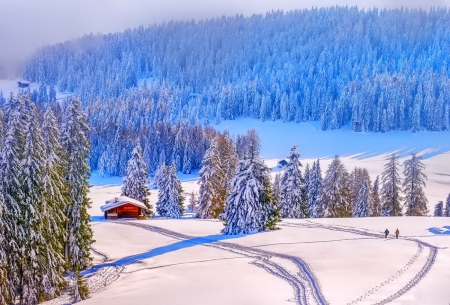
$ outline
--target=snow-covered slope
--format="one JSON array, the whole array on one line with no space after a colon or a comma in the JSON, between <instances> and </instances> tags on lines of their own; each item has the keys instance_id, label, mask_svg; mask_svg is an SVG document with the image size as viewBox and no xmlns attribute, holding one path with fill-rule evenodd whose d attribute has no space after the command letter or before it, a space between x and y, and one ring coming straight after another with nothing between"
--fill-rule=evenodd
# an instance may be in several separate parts
<instances>
[{"instance_id":1,"label":"snow-covered slope","mask_svg":"<svg viewBox=\"0 0 450 305\"><path fill-rule=\"evenodd\" d=\"M445 218L415 217L391 218L290 220L283 221L280 225L281 230L244 236L224 236L219 233L222 226L220 222L189 219L181 220L158 220L112 223L96 223L94 228L96 242L95 249L107 255L107 262L100 267L119 264L125 267L119 279L91 297L83 304L145 304L149 302L156 304L285 304L306 300L306 304L371 304L385 300L385 304L447 304L450 297L444 278L450 273L450 235L437 233L450 233L449 220ZM391 235L386 240L381 233L386 227L392 232L398 227L401 233L398 240Z\"/></svg>"}]
</instances>

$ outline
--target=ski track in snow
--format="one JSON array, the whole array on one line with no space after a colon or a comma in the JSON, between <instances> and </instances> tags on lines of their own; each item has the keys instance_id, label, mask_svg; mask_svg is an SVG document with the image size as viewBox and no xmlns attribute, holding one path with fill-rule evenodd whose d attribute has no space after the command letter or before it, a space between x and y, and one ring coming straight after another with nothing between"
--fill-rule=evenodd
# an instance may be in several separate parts
<instances>
[{"instance_id":1,"label":"ski track in snow","mask_svg":"<svg viewBox=\"0 0 450 305\"><path fill-rule=\"evenodd\" d=\"M321 287L317 278L309 266L301 259L297 257L253 248L225 242L218 242L212 241L212 243L199 243L199 245L216 248L254 259L255 260L250 263L287 282L293 287L295 295L295 300L297 304L318 304L325 305L329 304L326 300L321 291ZM113 223L134 226L180 240L198 239L198 237L190 236L151 225L117 221ZM272 257L285 260L294 264L297 270L294 272L288 270L282 265L276 262L270 260Z\"/></svg>"},{"instance_id":2,"label":"ski track in snow","mask_svg":"<svg viewBox=\"0 0 450 305\"><path fill-rule=\"evenodd\" d=\"M205 238L206 243L192 241L193 243L226 251L242 256L253 259L252 264L289 283L294 291L296 304L313 304L328 305L319 282L309 265L298 257L244 246L232 243L209 240ZM438 248L427 243L414 238L403 237L401 239L417 243L418 248L413 257L398 271L387 279L347 305L354 305L375 294L378 290L394 281L413 265L427 247L429 251L426 262L418 273L402 288L395 293L374 304L379 305L387 304L405 294L420 282L430 270L435 261L438 252ZM91 294L98 292L119 278L126 267L112 264L97 270L95 266L84 272L87 285ZM309 224L303 224L284 222L278 226L301 228L316 228L349 233L374 238L384 238L383 234L370 232L366 230L346 226L328 225L319 224L309 221ZM199 239L199 237L190 236L151 225L120 221L115 221L111 223L133 226L176 239L186 241ZM52 300L42 303L46 305L61 305L72 304L73 298L72 292L75 283L74 278L70 278L68 288L64 294ZM296 271L289 270L281 264L270 260L276 258L295 264ZM92 248L93 252L103 257L103 262L110 261L108 255Z\"/></svg>"},{"instance_id":3,"label":"ski track in snow","mask_svg":"<svg viewBox=\"0 0 450 305\"><path fill-rule=\"evenodd\" d=\"M346 304L351 305L357 304L369 296L375 294L378 290L392 282L399 277L416 262L418 258L422 253L425 247L429 249L429 253L426 261L419 272L402 288L400 290L386 298L374 304L377 305L382 305L387 304L405 294L420 282L430 270L436 259L438 248L425 242L412 238L404 237L400 239L411 241L417 244L418 248L413 257L396 273L392 275L385 281L381 283L353 301ZM384 238L384 234L372 233L371 232L346 226L327 225L319 224L309 221L309 224L303 224L284 222L280 226L292 227L315 228L349 233L371 237L380 238Z\"/></svg>"}]
</instances>

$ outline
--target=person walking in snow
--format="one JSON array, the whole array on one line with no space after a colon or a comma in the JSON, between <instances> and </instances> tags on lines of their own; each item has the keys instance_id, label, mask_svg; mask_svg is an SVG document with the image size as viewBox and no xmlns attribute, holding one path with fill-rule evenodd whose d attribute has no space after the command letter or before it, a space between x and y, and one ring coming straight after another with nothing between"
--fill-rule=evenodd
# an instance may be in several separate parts
<instances>
[{"instance_id":1,"label":"person walking in snow","mask_svg":"<svg viewBox=\"0 0 450 305\"><path fill-rule=\"evenodd\" d=\"M389 233L389 231L387 228L384 233L385 233L385 237L386 239Z\"/></svg>"},{"instance_id":2,"label":"person walking in snow","mask_svg":"<svg viewBox=\"0 0 450 305\"><path fill-rule=\"evenodd\" d=\"M398 227L395 232L396 238L398 239L399 232Z\"/></svg>"}]
</instances>

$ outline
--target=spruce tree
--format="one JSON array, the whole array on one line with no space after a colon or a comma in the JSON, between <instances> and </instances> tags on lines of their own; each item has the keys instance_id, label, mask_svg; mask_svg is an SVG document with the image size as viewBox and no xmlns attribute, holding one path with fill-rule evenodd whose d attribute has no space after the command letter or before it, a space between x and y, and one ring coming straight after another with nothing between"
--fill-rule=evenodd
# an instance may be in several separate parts
<instances>
[{"instance_id":1,"label":"spruce tree","mask_svg":"<svg viewBox=\"0 0 450 305\"><path fill-rule=\"evenodd\" d=\"M336 156L328 167L327 172L323 181L320 195L318 200L321 207L320 208L323 212L322 217L350 217L352 213L351 206L351 194L349 180L349 175L340 159Z\"/></svg>"},{"instance_id":2,"label":"spruce tree","mask_svg":"<svg viewBox=\"0 0 450 305\"><path fill-rule=\"evenodd\" d=\"M401 186L401 180L399 174L399 163L397 155L395 153L390 156L388 163L384 167L384 171L381 176L382 185L381 192L382 216L402 216L402 206L401 202L403 199L400 194Z\"/></svg>"},{"instance_id":3,"label":"spruce tree","mask_svg":"<svg viewBox=\"0 0 450 305\"><path fill-rule=\"evenodd\" d=\"M17 267L21 259L19 251L19 224L21 216L21 210L20 205L25 196L20 179L20 174L22 169L21 162L23 158L24 136L23 129L27 124L23 117L24 109L23 99L16 98L12 93L5 106L5 114L6 130L4 139L1 150L0 169L2 189L5 209L3 211L3 239L8 242L4 244L4 252L8 254L6 257L6 268L8 292L11 299L15 299L19 283L17 274L18 270Z\"/></svg>"},{"instance_id":4,"label":"spruce tree","mask_svg":"<svg viewBox=\"0 0 450 305\"><path fill-rule=\"evenodd\" d=\"M307 204L308 208L308 213L311 218L316 218L323 217L323 211L318 199L322 188L322 175L319 158L315 163L314 161L311 171L308 186L308 200Z\"/></svg>"},{"instance_id":5,"label":"spruce tree","mask_svg":"<svg viewBox=\"0 0 450 305\"><path fill-rule=\"evenodd\" d=\"M191 213L195 213L197 209L197 199L195 195L194 191L192 191L189 198L189 203L188 208Z\"/></svg>"},{"instance_id":6,"label":"spruce tree","mask_svg":"<svg viewBox=\"0 0 450 305\"><path fill-rule=\"evenodd\" d=\"M184 202L184 198L182 194L183 190L182 189L181 184L177 176L177 172L174 162L172 165L168 166L163 165L162 170L163 174L159 184L159 189L157 206L156 208L159 215L163 217L180 218L183 214L184 208L183 204Z\"/></svg>"},{"instance_id":7,"label":"spruce tree","mask_svg":"<svg viewBox=\"0 0 450 305\"><path fill-rule=\"evenodd\" d=\"M0 304L7 304L11 302L9 296L9 292L7 278L7 270L6 249L5 231L4 214L6 208L4 204L4 198L2 189L2 185L0 183Z\"/></svg>"},{"instance_id":8,"label":"spruce tree","mask_svg":"<svg viewBox=\"0 0 450 305\"><path fill-rule=\"evenodd\" d=\"M369 186L367 181L364 181L360 189L357 200L354 206L352 216L355 217L369 217L371 214L371 206L370 193Z\"/></svg>"},{"instance_id":9,"label":"spruce tree","mask_svg":"<svg viewBox=\"0 0 450 305\"><path fill-rule=\"evenodd\" d=\"M276 222L280 221L277 204L273 199L273 192L271 187L269 170L260 159L250 159L240 161L236 172L236 176L228 182L232 188L232 192L227 200L227 205L223 216L225 228L222 231L223 234L229 235L254 233L262 231L266 229L275 229Z\"/></svg>"},{"instance_id":10,"label":"spruce tree","mask_svg":"<svg viewBox=\"0 0 450 305\"><path fill-rule=\"evenodd\" d=\"M404 177L403 186L405 195L406 216L426 216L428 212L427 205L428 201L424 192L423 188L426 186L425 181L427 178L423 171L425 167L421 161L422 158L415 153L414 153L409 160L404 161Z\"/></svg>"},{"instance_id":11,"label":"spruce tree","mask_svg":"<svg viewBox=\"0 0 450 305\"><path fill-rule=\"evenodd\" d=\"M371 209L372 213L371 216L381 216L382 214L382 210L380 197L379 190L379 176L377 176L375 180L373 188L371 194L371 199L372 205Z\"/></svg>"},{"instance_id":12,"label":"spruce tree","mask_svg":"<svg viewBox=\"0 0 450 305\"><path fill-rule=\"evenodd\" d=\"M148 182L148 177L147 166L143 160L142 151L140 144L138 143L136 147L132 150L131 159L127 162L126 176L124 179L124 183L122 187L122 191L121 196L126 196L137 200L144 203L147 208L147 210L143 212L145 216L150 217L152 213L152 208L150 204L148 196L150 195L150 192L146 185Z\"/></svg>"},{"instance_id":13,"label":"spruce tree","mask_svg":"<svg viewBox=\"0 0 450 305\"><path fill-rule=\"evenodd\" d=\"M434 215L436 217L442 217L444 214L444 210L443 201L439 201L435 206Z\"/></svg>"},{"instance_id":14,"label":"spruce tree","mask_svg":"<svg viewBox=\"0 0 450 305\"><path fill-rule=\"evenodd\" d=\"M219 153L217 140L214 139L205 154L202 163L202 167L199 173L199 179L198 184L200 184L197 217L202 219L211 218L217 218L222 213L226 203L221 201L226 191L225 186L225 174L222 167Z\"/></svg>"},{"instance_id":15,"label":"spruce tree","mask_svg":"<svg viewBox=\"0 0 450 305\"><path fill-rule=\"evenodd\" d=\"M444 213L443 216L446 217L450 217L450 194L449 194L446 200Z\"/></svg>"},{"instance_id":16,"label":"spruce tree","mask_svg":"<svg viewBox=\"0 0 450 305\"><path fill-rule=\"evenodd\" d=\"M86 122L86 115L81 109L81 103L78 99L70 98L67 102L67 108L62 130L62 144L67 164L65 171L67 191L68 191L69 203L66 213L68 224L67 228L68 234L65 252L71 270L80 270L85 268L90 265L91 261L90 252L90 247L93 241L92 239L93 233L89 223L90 217L87 211L91 204L90 200L87 195L89 191L89 185L88 180L90 176L90 169L87 161L89 150L89 143L87 135L89 129Z\"/></svg>"},{"instance_id":17,"label":"spruce tree","mask_svg":"<svg viewBox=\"0 0 450 305\"><path fill-rule=\"evenodd\" d=\"M276 200L279 204L280 200L281 182L281 177L280 173L276 173L274 180L273 186L274 200Z\"/></svg>"},{"instance_id":18,"label":"spruce tree","mask_svg":"<svg viewBox=\"0 0 450 305\"><path fill-rule=\"evenodd\" d=\"M279 201L280 215L284 218L303 218L307 217L307 208L303 200L302 194L303 180L300 168L302 166L300 162L300 155L296 146L291 148L289 156L289 161L281 178L280 203Z\"/></svg>"},{"instance_id":19,"label":"spruce tree","mask_svg":"<svg viewBox=\"0 0 450 305\"><path fill-rule=\"evenodd\" d=\"M55 116L51 110L47 110L44 116L42 127L42 131L44 151L44 163L42 176L43 197L44 197L46 213L44 213L42 224L43 235L47 244L45 265L47 266L43 278L42 285L45 289L43 295L44 300L53 298L60 293L65 284L63 274L66 268L66 263L64 259L64 247L67 236L66 228L67 220L66 216L64 212L67 209L69 202L64 176L64 171L67 166L66 162L63 157L63 151L60 142L60 135Z\"/></svg>"},{"instance_id":20,"label":"spruce tree","mask_svg":"<svg viewBox=\"0 0 450 305\"><path fill-rule=\"evenodd\" d=\"M26 107L28 120L24 135L25 139L23 153L22 167L19 176L21 183L22 191L25 196L18 202L21 213L19 215L17 224L18 228L16 239L19 249L20 260L16 261L17 274L18 280L16 288L20 304L38 304L40 293L46 290L53 290L58 287L41 287L41 279L45 279L45 276L53 272L47 268L54 267L46 265L47 261L47 255L52 255L57 254L52 247L47 246L47 242L44 237L42 224L47 212L46 203L44 199L42 180L43 182L44 155L43 157L44 146L34 104L26 98ZM61 278L62 270L56 270L55 274ZM55 262L50 258L49 260L51 264Z\"/></svg>"}]
</instances>

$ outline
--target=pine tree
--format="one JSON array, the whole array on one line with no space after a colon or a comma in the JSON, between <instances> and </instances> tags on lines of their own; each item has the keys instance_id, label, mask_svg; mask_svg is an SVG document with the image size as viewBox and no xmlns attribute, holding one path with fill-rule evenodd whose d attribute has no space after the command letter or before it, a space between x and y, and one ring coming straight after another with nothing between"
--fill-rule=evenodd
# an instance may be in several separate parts
<instances>
[{"instance_id":1,"label":"pine tree","mask_svg":"<svg viewBox=\"0 0 450 305\"><path fill-rule=\"evenodd\" d=\"M202 219L211 218L217 218L222 213L225 206L225 202L222 202L222 198L226 195L225 174L222 168L218 148L217 139L214 139L211 144L210 148L206 152L202 162L202 167L199 173L199 179L198 184L200 184L197 217Z\"/></svg>"},{"instance_id":2,"label":"pine tree","mask_svg":"<svg viewBox=\"0 0 450 305\"><path fill-rule=\"evenodd\" d=\"M194 191L192 191L189 198L189 203L188 208L191 213L195 213L197 209L197 199L195 195Z\"/></svg>"},{"instance_id":3,"label":"pine tree","mask_svg":"<svg viewBox=\"0 0 450 305\"><path fill-rule=\"evenodd\" d=\"M11 302L9 295L8 283L7 278L7 270L6 249L5 232L4 215L6 208L4 204L4 198L2 189L2 185L0 183L0 304L7 304Z\"/></svg>"},{"instance_id":4,"label":"pine tree","mask_svg":"<svg viewBox=\"0 0 450 305\"><path fill-rule=\"evenodd\" d=\"M427 205L428 201L424 192L423 187L426 187L425 181L427 178L423 171L425 167L421 161L422 158L415 153L414 153L409 160L404 161L404 174L405 178L403 182L403 186L406 197L405 199L406 213L407 216L426 216L428 212Z\"/></svg>"},{"instance_id":5,"label":"pine tree","mask_svg":"<svg viewBox=\"0 0 450 305\"><path fill-rule=\"evenodd\" d=\"M308 184L308 213L311 218L316 218L323 217L323 211L318 199L321 192L322 186L322 174L319 159L313 163L313 167L312 167Z\"/></svg>"},{"instance_id":6,"label":"pine tree","mask_svg":"<svg viewBox=\"0 0 450 305\"><path fill-rule=\"evenodd\" d=\"M443 216L446 217L450 217L450 194L449 194L446 200L445 208Z\"/></svg>"},{"instance_id":7,"label":"pine tree","mask_svg":"<svg viewBox=\"0 0 450 305\"><path fill-rule=\"evenodd\" d=\"M87 195L89 191L89 186L88 179L90 176L90 169L87 161L89 150L89 143L87 133L89 129L86 122L86 115L81 109L81 102L77 99L71 97L68 102L65 119L62 130L62 144L67 162L67 167L65 171L68 194L70 202L66 212L68 220L68 238L65 253L70 263L71 270L80 270L88 266L91 262L90 251L90 246L93 242L92 237L93 233L89 223L90 217L87 211L91 207L91 202Z\"/></svg>"},{"instance_id":8,"label":"pine tree","mask_svg":"<svg viewBox=\"0 0 450 305\"><path fill-rule=\"evenodd\" d=\"M54 266L47 266L46 255L44 253L49 255L58 254L51 247L47 247L42 228L43 218L47 212L46 205L43 194L43 187L42 183L43 177L44 160L43 156L44 146L34 104L29 100L25 98L28 120L24 135L25 139L23 153L22 167L19 176L21 183L22 191L25 196L18 202L21 213L18 218L18 228L16 239L19 250L20 260L16 261L17 273L17 293L20 304L38 304L40 293L40 279L53 272L47 268ZM56 270L56 274L61 278L62 273L60 269L59 275ZM47 287L52 291L56 287ZM50 263L55 263L51 259Z\"/></svg>"},{"instance_id":9,"label":"pine tree","mask_svg":"<svg viewBox=\"0 0 450 305\"><path fill-rule=\"evenodd\" d=\"M336 156L328 167L327 172L323 180L321 192L318 199L320 208L323 212L322 217L350 217L352 212L351 209L351 194L349 182L349 175L340 159Z\"/></svg>"},{"instance_id":10,"label":"pine tree","mask_svg":"<svg viewBox=\"0 0 450 305\"><path fill-rule=\"evenodd\" d=\"M273 192L271 188L269 172L268 168L258 159L241 160L236 171L236 175L229 183L233 190L227 200L227 206L223 215L224 223L225 227L222 231L223 234L229 235L254 233L262 231L266 229L275 229L276 223L280 220L277 206L273 199Z\"/></svg>"},{"instance_id":11,"label":"pine tree","mask_svg":"<svg viewBox=\"0 0 450 305\"><path fill-rule=\"evenodd\" d=\"M4 252L8 254L6 257L6 268L8 292L11 299L15 299L18 285L17 266L21 259L19 251L18 235L19 229L19 223L21 216L20 204L25 196L20 179L20 174L22 170L21 161L23 157L24 138L23 127L27 125L23 117L24 109L23 99L16 98L12 93L10 98L5 105L5 112L6 132L2 146L0 162L0 169L2 188L5 209L3 211L3 238L9 242L4 245Z\"/></svg>"},{"instance_id":12,"label":"pine tree","mask_svg":"<svg viewBox=\"0 0 450 305\"><path fill-rule=\"evenodd\" d=\"M140 144L138 143L136 147L132 150L131 159L127 162L126 176L124 179L121 196L126 196L137 200L144 203L147 208L148 209L143 212L145 216L150 217L152 213L152 208L150 204L148 196L150 195L150 192L146 185L148 182L148 177L147 166L143 160L142 151Z\"/></svg>"},{"instance_id":13,"label":"pine tree","mask_svg":"<svg viewBox=\"0 0 450 305\"><path fill-rule=\"evenodd\" d=\"M60 135L55 116L51 110L47 110L44 116L42 128L44 151L44 163L42 177L43 196L45 201L46 212L43 219L42 224L43 235L47 246L45 250L47 252L45 265L47 266L46 271L43 277L42 285L45 289L43 296L44 300L53 298L60 293L65 284L63 274L66 268L66 263L64 259L64 247L67 236L66 231L66 227L67 219L64 213L68 206L69 202L64 176L64 171L67 165L63 158L63 151L60 142Z\"/></svg>"},{"instance_id":14,"label":"pine tree","mask_svg":"<svg viewBox=\"0 0 450 305\"><path fill-rule=\"evenodd\" d=\"M379 176L377 176L375 180L373 188L371 193L371 197L372 207L371 206L372 215L370 216L374 216L374 217L383 215L382 214L382 209L379 191Z\"/></svg>"},{"instance_id":15,"label":"pine tree","mask_svg":"<svg viewBox=\"0 0 450 305\"><path fill-rule=\"evenodd\" d=\"M289 156L289 161L281 178L280 203L279 201L280 215L284 218L303 218L307 217L307 208L303 200L302 194L303 180L300 168L302 166L300 162L300 155L296 146L291 148Z\"/></svg>"},{"instance_id":16,"label":"pine tree","mask_svg":"<svg viewBox=\"0 0 450 305\"><path fill-rule=\"evenodd\" d=\"M370 193L369 186L367 181L364 181L361 187L359 192L358 199L355 204L353 210L352 216L355 217L369 217L371 214L371 210Z\"/></svg>"},{"instance_id":17,"label":"pine tree","mask_svg":"<svg viewBox=\"0 0 450 305\"><path fill-rule=\"evenodd\" d=\"M398 158L395 153L391 155L388 163L384 167L384 171L381 176L382 181L381 196L382 212L382 216L402 216L402 206L401 202L403 199L400 194L400 188L401 180L399 174L399 165Z\"/></svg>"},{"instance_id":18,"label":"pine tree","mask_svg":"<svg viewBox=\"0 0 450 305\"><path fill-rule=\"evenodd\" d=\"M163 166L162 169L163 173L162 178L159 183L159 189L157 206L156 208L159 215L163 217L180 218L183 214L184 207L183 205L184 201L184 197L182 195L183 190L182 189L181 184L177 176L176 168L174 163L170 166Z\"/></svg>"},{"instance_id":19,"label":"pine tree","mask_svg":"<svg viewBox=\"0 0 450 305\"><path fill-rule=\"evenodd\" d=\"M444 216L444 214L443 201L439 201L435 206L434 215L436 217L440 217Z\"/></svg>"}]
</instances>

